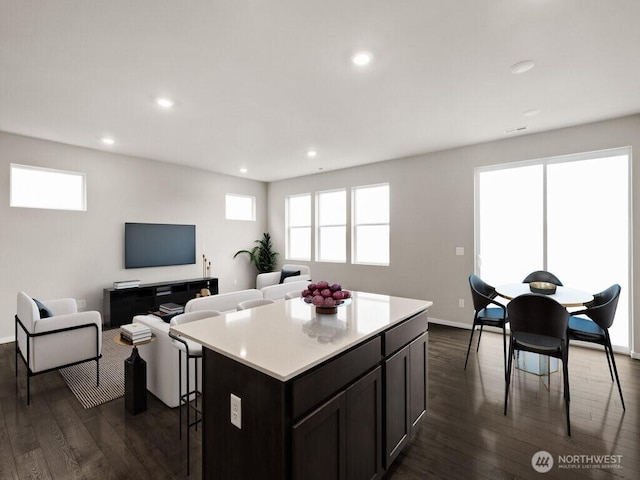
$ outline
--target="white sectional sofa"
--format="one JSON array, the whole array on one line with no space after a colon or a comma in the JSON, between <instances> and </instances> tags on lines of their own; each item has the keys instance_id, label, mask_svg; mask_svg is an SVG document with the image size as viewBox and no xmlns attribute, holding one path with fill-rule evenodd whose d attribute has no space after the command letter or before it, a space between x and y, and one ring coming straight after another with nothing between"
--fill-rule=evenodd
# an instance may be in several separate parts
<instances>
[{"instance_id":1,"label":"white sectional sofa","mask_svg":"<svg viewBox=\"0 0 640 480\"><path fill-rule=\"evenodd\" d=\"M141 323L149 326L156 337L155 341L138 347L141 356L147 363L147 389L168 406L173 408L179 405L178 376L178 351L173 345L169 334L169 325L160 318L153 315L139 315L134 317L133 322ZM250 289L191 299L185 306L185 313L203 310L209 310L223 313L236 310L238 303L248 300L263 298L274 300L283 299L288 292L304 290L309 282L305 281L299 281L267 286L261 289ZM185 362L182 362L183 374L183 392L186 388L186 375ZM190 384L194 385L194 372L192 368ZM197 371L200 378L201 369ZM198 384L202 385L199 377Z\"/></svg>"}]
</instances>

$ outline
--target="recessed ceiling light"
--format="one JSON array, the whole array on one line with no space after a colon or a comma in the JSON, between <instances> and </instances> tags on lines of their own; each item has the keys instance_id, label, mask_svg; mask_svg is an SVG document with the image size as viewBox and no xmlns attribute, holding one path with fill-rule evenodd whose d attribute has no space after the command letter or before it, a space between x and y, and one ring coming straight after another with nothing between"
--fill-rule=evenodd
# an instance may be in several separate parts
<instances>
[{"instance_id":1,"label":"recessed ceiling light","mask_svg":"<svg viewBox=\"0 0 640 480\"><path fill-rule=\"evenodd\" d=\"M526 111L525 112L524 110L523 115L527 117L531 117L539 114L542 111L539 109L531 109Z\"/></svg>"},{"instance_id":2,"label":"recessed ceiling light","mask_svg":"<svg viewBox=\"0 0 640 480\"><path fill-rule=\"evenodd\" d=\"M310 158L315 158L317 155L317 151L313 150L309 150L308 152L307 150L307 156Z\"/></svg>"},{"instance_id":3,"label":"recessed ceiling light","mask_svg":"<svg viewBox=\"0 0 640 480\"><path fill-rule=\"evenodd\" d=\"M240 172L244 174L245 172L246 174L248 170L246 168L242 168L241 167Z\"/></svg>"},{"instance_id":4,"label":"recessed ceiling light","mask_svg":"<svg viewBox=\"0 0 640 480\"><path fill-rule=\"evenodd\" d=\"M101 139L102 143L106 144L107 145L112 145L116 142L115 141L113 138L107 137L102 137Z\"/></svg>"},{"instance_id":5,"label":"recessed ceiling light","mask_svg":"<svg viewBox=\"0 0 640 480\"><path fill-rule=\"evenodd\" d=\"M370 63L373 57L373 55L369 52L365 51L361 51L354 54L351 58L351 60L355 65L360 66L364 66Z\"/></svg>"},{"instance_id":6,"label":"recessed ceiling light","mask_svg":"<svg viewBox=\"0 0 640 480\"><path fill-rule=\"evenodd\" d=\"M161 107L165 109L167 109L171 108L174 104L173 100L170 99L165 97L159 97L155 99L156 104Z\"/></svg>"},{"instance_id":7,"label":"recessed ceiling light","mask_svg":"<svg viewBox=\"0 0 640 480\"><path fill-rule=\"evenodd\" d=\"M528 60L527 61L523 61L515 64L510 67L512 74L521 74L527 72L533 68L534 68L535 64L535 62Z\"/></svg>"}]
</instances>

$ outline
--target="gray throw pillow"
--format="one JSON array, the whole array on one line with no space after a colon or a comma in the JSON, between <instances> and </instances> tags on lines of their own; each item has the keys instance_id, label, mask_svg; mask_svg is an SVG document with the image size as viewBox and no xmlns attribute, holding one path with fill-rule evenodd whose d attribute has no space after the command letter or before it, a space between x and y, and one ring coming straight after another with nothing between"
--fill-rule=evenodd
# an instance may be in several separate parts
<instances>
[{"instance_id":1,"label":"gray throw pillow","mask_svg":"<svg viewBox=\"0 0 640 480\"><path fill-rule=\"evenodd\" d=\"M36 304L39 311L40 317L41 318L45 318L54 317L53 312L37 299L33 298L33 300Z\"/></svg>"},{"instance_id":2,"label":"gray throw pillow","mask_svg":"<svg viewBox=\"0 0 640 480\"><path fill-rule=\"evenodd\" d=\"M278 283L282 284L286 278L300 275L300 270L296 271L282 270L280 280L280 282Z\"/></svg>"}]
</instances>

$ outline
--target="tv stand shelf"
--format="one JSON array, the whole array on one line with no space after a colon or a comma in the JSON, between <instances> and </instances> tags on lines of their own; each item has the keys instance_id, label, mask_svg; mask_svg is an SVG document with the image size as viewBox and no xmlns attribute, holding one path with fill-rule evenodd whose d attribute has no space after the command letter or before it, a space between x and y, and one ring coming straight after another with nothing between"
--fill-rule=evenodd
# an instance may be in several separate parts
<instances>
[{"instance_id":1,"label":"tv stand shelf","mask_svg":"<svg viewBox=\"0 0 640 480\"><path fill-rule=\"evenodd\" d=\"M140 314L146 314L150 311L155 310L163 303L173 303L184 305L191 299L195 298L201 289L208 288L212 295L218 294L218 278L203 278L144 284L137 287L117 289L113 288L105 288L103 299L103 317L106 326L117 327L123 324L131 323L134 316Z\"/></svg>"}]
</instances>

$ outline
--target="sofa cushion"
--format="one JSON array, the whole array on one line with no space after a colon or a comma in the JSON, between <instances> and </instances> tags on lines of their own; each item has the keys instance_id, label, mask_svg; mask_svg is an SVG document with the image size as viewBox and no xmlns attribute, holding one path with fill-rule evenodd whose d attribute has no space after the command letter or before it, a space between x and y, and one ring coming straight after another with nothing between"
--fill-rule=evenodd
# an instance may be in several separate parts
<instances>
[{"instance_id":1,"label":"sofa cushion","mask_svg":"<svg viewBox=\"0 0 640 480\"><path fill-rule=\"evenodd\" d=\"M41 302L33 297L33 301L36 303L40 316L40 318L49 318L54 316L52 311L48 308Z\"/></svg>"},{"instance_id":2,"label":"sofa cushion","mask_svg":"<svg viewBox=\"0 0 640 480\"><path fill-rule=\"evenodd\" d=\"M202 310L214 310L220 312L236 311L238 303L248 300L263 298L262 292L256 289L243 290L213 295L205 297L201 297L190 300L185 306L184 313Z\"/></svg>"},{"instance_id":3,"label":"sofa cushion","mask_svg":"<svg viewBox=\"0 0 640 480\"><path fill-rule=\"evenodd\" d=\"M290 270L282 270L281 272L280 279L279 283L281 284L289 277L299 276L301 272L298 270L294 271Z\"/></svg>"},{"instance_id":4,"label":"sofa cushion","mask_svg":"<svg viewBox=\"0 0 640 480\"><path fill-rule=\"evenodd\" d=\"M265 299L276 300L280 299L284 299L287 293L294 292L302 292L307 286L309 283L309 281L303 281L287 283L272 285L261 289L262 294Z\"/></svg>"}]
</instances>

